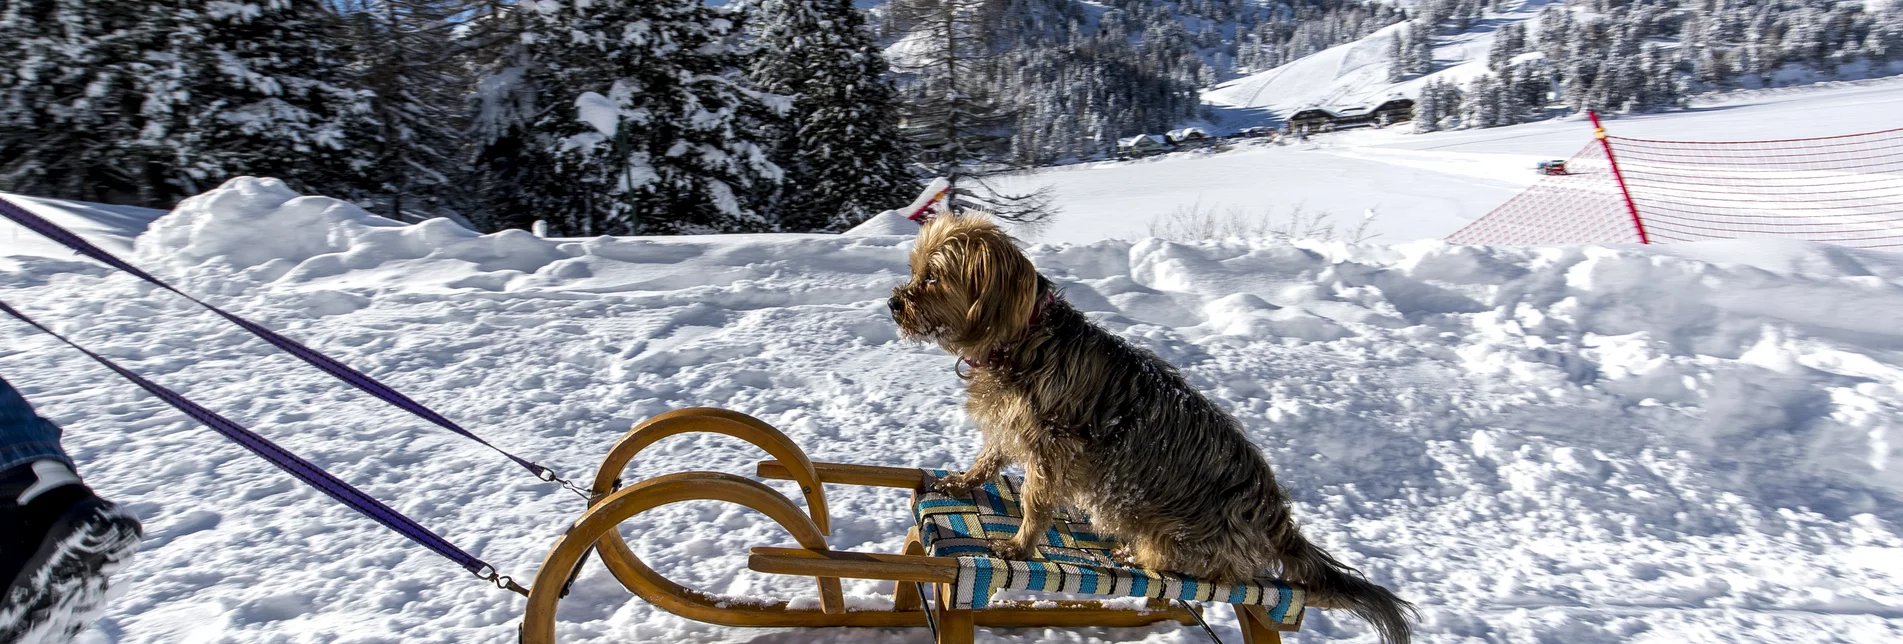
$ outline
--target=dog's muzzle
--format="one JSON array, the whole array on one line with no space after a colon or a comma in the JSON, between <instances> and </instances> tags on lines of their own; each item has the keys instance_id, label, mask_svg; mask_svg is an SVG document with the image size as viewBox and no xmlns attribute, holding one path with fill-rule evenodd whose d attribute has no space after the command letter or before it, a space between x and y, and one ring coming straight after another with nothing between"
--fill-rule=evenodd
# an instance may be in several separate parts
<instances>
[{"instance_id":1,"label":"dog's muzzle","mask_svg":"<svg viewBox=\"0 0 1903 644\"><path fill-rule=\"evenodd\" d=\"M904 310L904 302L899 296L895 295L888 300L888 305L893 314L897 314Z\"/></svg>"}]
</instances>

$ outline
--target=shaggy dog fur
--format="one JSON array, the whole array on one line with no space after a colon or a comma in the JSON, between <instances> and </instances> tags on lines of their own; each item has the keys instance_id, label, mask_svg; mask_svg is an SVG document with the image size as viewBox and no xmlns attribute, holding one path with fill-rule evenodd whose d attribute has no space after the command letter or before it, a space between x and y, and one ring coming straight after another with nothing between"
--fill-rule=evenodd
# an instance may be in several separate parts
<instances>
[{"instance_id":1,"label":"shaggy dog fur","mask_svg":"<svg viewBox=\"0 0 1903 644\"><path fill-rule=\"evenodd\" d=\"M935 342L970 365L967 410L980 426L984 443L971 470L939 481L940 490L960 495L1014 462L1025 467L1022 528L997 554L1010 559L1028 559L1059 506L1088 510L1095 524L1128 545L1124 554L1132 564L1226 582L1244 581L1272 571L1307 588L1320 601L1347 609L1371 623L1389 644L1407 643L1412 606L1305 540L1290 513L1290 502L1260 451L1248 441L1239 422L1193 388L1166 361L1095 326L1057 294L1010 238L985 215L936 218L924 227L911 254L911 280L895 290L889 306L906 336Z\"/></svg>"}]
</instances>

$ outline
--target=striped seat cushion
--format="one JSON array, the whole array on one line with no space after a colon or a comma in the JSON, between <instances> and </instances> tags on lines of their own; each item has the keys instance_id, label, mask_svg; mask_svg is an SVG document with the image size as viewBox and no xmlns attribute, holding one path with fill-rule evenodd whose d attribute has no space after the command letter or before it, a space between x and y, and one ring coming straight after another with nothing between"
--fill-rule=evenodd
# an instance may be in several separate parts
<instances>
[{"instance_id":1,"label":"striped seat cushion","mask_svg":"<svg viewBox=\"0 0 1903 644\"><path fill-rule=\"evenodd\" d=\"M990 545L1013 538L1019 530L1022 513L1019 497L1021 478L1001 475L974 489L967 497L952 497L930 489L915 494L913 505L921 541L931 555L960 558L954 601L956 608L984 608L997 590L1006 589L1254 604L1266 607L1271 618L1283 624L1297 624L1306 601L1304 590L1267 577L1237 584L1218 584L1170 572L1141 569L1121 564L1110 552L1119 546L1112 536L1096 532L1083 512L1073 509L1059 509L1032 561L1013 561L995 557ZM924 470L934 478L950 474L944 470Z\"/></svg>"}]
</instances>

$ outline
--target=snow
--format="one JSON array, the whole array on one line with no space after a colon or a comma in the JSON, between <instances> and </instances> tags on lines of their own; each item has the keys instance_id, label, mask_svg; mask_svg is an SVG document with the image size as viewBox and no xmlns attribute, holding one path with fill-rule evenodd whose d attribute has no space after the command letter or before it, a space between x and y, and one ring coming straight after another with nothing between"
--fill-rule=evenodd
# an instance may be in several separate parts
<instances>
[{"instance_id":1,"label":"snow","mask_svg":"<svg viewBox=\"0 0 1903 644\"><path fill-rule=\"evenodd\" d=\"M856 236L903 235L916 231L919 225L906 217L901 210L888 210L880 213L843 233L843 235Z\"/></svg>"},{"instance_id":2,"label":"snow","mask_svg":"<svg viewBox=\"0 0 1903 644\"><path fill-rule=\"evenodd\" d=\"M167 213L163 210L36 198L9 194L5 198L34 213L91 240L111 252L123 254L131 249L131 239L143 231L150 222ZM0 251L0 269L16 268L21 257L64 257L72 255L61 246L9 221L0 220Z\"/></svg>"},{"instance_id":3,"label":"snow","mask_svg":"<svg viewBox=\"0 0 1903 644\"><path fill-rule=\"evenodd\" d=\"M1310 536L1422 607L1421 641L1892 641L1903 634L1903 395L1903 256L1786 241L1719 242L1660 247L1465 248L1431 240L1388 243L1105 240L1029 248L1032 259L1099 323L1160 354L1240 418L1274 463ZM280 330L379 378L517 453L583 479L621 433L649 415L698 404L739 409L780 427L819 461L948 468L969 463L978 446L951 357L899 338L883 302L903 276L911 236L889 216L852 234L540 239L520 230L481 236L440 220L407 227L267 179L240 179L184 203L133 239L138 213L39 199L32 206L67 223L95 222L84 233L185 289ZM512 642L523 603L310 490L24 325L0 323L0 371L61 426L89 484L143 516L149 535L108 615L82 642ZM530 577L556 536L583 508L571 494L526 477L505 459L351 390L176 297L1 230L0 297L82 342L282 443L518 578ZM790 540L761 515L700 501L657 508L622 527L636 552L667 577L743 604L771 596L812 603L811 581L747 572L746 549ZM769 630L716 627L675 617L629 595L592 563L560 611L562 642L919 641L921 629ZM1571 135L1555 123L1502 142L1494 131L1381 142L1430 189L1454 201L1480 183L1430 168ZM908 527L905 492L830 486L835 548L894 552ZM731 438L696 436L664 440L632 466L628 480L695 468L746 474L762 455ZM1150 170L1272 155L1400 168L1335 151L1258 151L1126 166ZM1202 642L1196 629L1078 629L1074 641ZM1372 642L1358 621L1317 610L1306 617L1307 639ZM1702 115L1713 133L1777 107L1775 99ZM1047 629L981 629L987 641L1040 642L1069 636ZM851 605L883 606L890 585L847 580ZM1105 225L1071 211L1053 234L1083 236ZM1682 129L1689 116L1621 120L1622 129ZM1240 641L1226 607L1212 609L1225 640ZM1845 90L1879 107L1894 91ZM1807 108L1828 121L1836 94Z\"/></svg>"},{"instance_id":4,"label":"snow","mask_svg":"<svg viewBox=\"0 0 1903 644\"><path fill-rule=\"evenodd\" d=\"M904 207L894 210L883 211L842 234L850 236L887 235L906 235L915 233L919 225L909 217L920 215L926 218L943 214L949 206L943 197L952 184L947 178L939 177L929 181L913 202ZM924 215L927 208L933 208L932 215Z\"/></svg>"},{"instance_id":5,"label":"snow","mask_svg":"<svg viewBox=\"0 0 1903 644\"><path fill-rule=\"evenodd\" d=\"M579 119L587 123L603 136L615 137L621 116L619 107L616 102L603 95L591 91L581 93L576 100L576 106Z\"/></svg>"},{"instance_id":6,"label":"snow","mask_svg":"<svg viewBox=\"0 0 1903 644\"><path fill-rule=\"evenodd\" d=\"M1433 72L1396 83L1388 81L1391 43L1408 29L1410 23L1405 21L1382 28L1359 40L1336 46L1265 71L1217 85L1202 94L1205 101L1219 107L1267 111L1282 119L1304 108L1321 107L1338 113L1346 109L1373 107L1393 96L1418 97L1421 88L1433 80L1464 83L1488 71L1487 56L1497 29L1510 24L1536 21L1537 14L1550 0L1522 0L1462 33L1435 36Z\"/></svg>"},{"instance_id":7,"label":"snow","mask_svg":"<svg viewBox=\"0 0 1903 644\"><path fill-rule=\"evenodd\" d=\"M1019 234L1048 243L1088 243L1108 239L1136 239L1148 236L1151 225L1180 210L1197 209L1222 215L1233 211L1247 217L1287 218L1293 209L1332 213L1339 220L1373 208L1378 215L1370 229L1382 243L1444 237L1501 204L1540 178L1531 168L1542 159L1568 158L1592 142L1591 127L1582 117L1496 128L1415 135L1407 124L1381 129L1355 130L1269 144L1260 139L1240 139L1229 152L1182 152L1131 161L1098 162L1045 168L997 182L1007 191L1022 191L1049 184L1063 210L1056 225ZM1829 82L1803 87L1741 91L1698 98L1687 110L1613 118L1606 125L1613 135L1645 139L1731 141L1825 136L1888 129L1903 102L1903 77Z\"/></svg>"}]
</instances>

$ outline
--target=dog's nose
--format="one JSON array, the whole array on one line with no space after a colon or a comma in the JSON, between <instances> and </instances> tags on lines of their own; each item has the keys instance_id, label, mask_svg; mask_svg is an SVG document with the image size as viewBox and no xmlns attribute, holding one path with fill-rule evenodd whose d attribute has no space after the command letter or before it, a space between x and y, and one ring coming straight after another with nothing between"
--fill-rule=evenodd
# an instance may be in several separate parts
<instances>
[{"instance_id":1,"label":"dog's nose","mask_svg":"<svg viewBox=\"0 0 1903 644\"><path fill-rule=\"evenodd\" d=\"M902 311L904 307L903 299L895 295L888 300L888 305L892 312L896 314Z\"/></svg>"}]
</instances>

